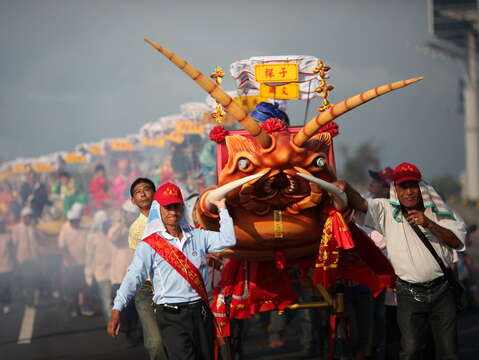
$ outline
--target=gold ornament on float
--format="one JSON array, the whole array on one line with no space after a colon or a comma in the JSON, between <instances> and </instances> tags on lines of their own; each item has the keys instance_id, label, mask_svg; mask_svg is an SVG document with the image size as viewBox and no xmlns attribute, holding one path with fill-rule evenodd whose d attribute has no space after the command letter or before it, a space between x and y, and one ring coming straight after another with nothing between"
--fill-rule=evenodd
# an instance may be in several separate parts
<instances>
[{"instance_id":1,"label":"gold ornament on float","mask_svg":"<svg viewBox=\"0 0 479 360\"><path fill-rule=\"evenodd\" d=\"M317 66L313 70L314 73L318 73L320 78L321 78L319 87L314 90L322 97L322 106L316 109L320 112L322 112L328 109L332 106L328 99L329 93L331 91L334 89L334 86L328 84L326 80L329 79L327 72L332 68L328 66L322 61L318 61Z\"/></svg>"},{"instance_id":2,"label":"gold ornament on float","mask_svg":"<svg viewBox=\"0 0 479 360\"><path fill-rule=\"evenodd\" d=\"M211 117L214 118L217 124L222 124L223 122L224 117L226 113L223 109L221 105L217 102L217 104L215 108L215 112L211 112ZM210 77L215 80L216 83L218 87L220 87L222 80L225 75L225 74L220 66L216 66L215 69L214 73L211 74Z\"/></svg>"}]
</instances>

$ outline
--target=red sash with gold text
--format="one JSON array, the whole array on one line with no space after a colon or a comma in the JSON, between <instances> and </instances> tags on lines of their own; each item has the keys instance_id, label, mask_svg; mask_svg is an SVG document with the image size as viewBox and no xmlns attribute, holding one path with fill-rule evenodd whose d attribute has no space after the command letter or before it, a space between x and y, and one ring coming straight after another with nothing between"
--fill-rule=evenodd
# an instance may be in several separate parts
<instances>
[{"instance_id":1,"label":"red sash with gold text","mask_svg":"<svg viewBox=\"0 0 479 360\"><path fill-rule=\"evenodd\" d=\"M155 233L142 240L149 245L171 266L185 279L198 294L205 303L208 304L208 298L206 288L202 277L197 267L188 260L188 259L179 249L172 245L165 239L160 236L156 233Z\"/></svg>"}]
</instances>

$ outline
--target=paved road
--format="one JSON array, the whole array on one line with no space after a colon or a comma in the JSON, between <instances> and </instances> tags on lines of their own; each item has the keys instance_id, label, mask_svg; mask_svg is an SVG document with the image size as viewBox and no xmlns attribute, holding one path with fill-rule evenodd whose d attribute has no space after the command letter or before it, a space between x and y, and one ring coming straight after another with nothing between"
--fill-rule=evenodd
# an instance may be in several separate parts
<instances>
[{"instance_id":1,"label":"paved road","mask_svg":"<svg viewBox=\"0 0 479 360\"><path fill-rule=\"evenodd\" d=\"M114 360L130 359L140 360L147 359L142 346L131 348L122 336L117 340L111 339L105 332L104 322L101 316L71 318L58 304L50 303L36 306L33 310L22 305L14 306L11 313L7 315L0 315L0 360L56 360L65 359ZM266 332L257 321L251 321L249 335L245 345L245 351L246 359L272 360L277 359L295 359L300 352L298 324L297 318L287 327L286 338L287 342L285 348L275 351L267 347ZM479 359L479 313L465 313L460 320L460 331L461 359L468 360ZM34 316L30 340L28 326L32 316ZM19 340L27 343L18 344L20 332L24 338Z\"/></svg>"}]
</instances>

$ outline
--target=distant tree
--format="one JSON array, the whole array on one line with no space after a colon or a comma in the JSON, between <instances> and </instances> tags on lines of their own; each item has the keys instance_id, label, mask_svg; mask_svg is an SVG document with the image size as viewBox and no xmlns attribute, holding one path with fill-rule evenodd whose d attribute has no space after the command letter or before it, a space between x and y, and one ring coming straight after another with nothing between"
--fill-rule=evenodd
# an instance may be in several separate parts
<instances>
[{"instance_id":1,"label":"distant tree","mask_svg":"<svg viewBox=\"0 0 479 360\"><path fill-rule=\"evenodd\" d=\"M346 146L341 147L340 150L345 158L345 161L341 177L351 182L364 183L368 181L367 170L372 169L380 169L380 164L379 151L377 147L371 143L361 143L353 154L351 154L350 149Z\"/></svg>"},{"instance_id":2,"label":"distant tree","mask_svg":"<svg viewBox=\"0 0 479 360\"><path fill-rule=\"evenodd\" d=\"M438 193L445 198L447 198L460 195L461 190L461 186L459 180L455 178L452 174L446 173L432 178L429 183L435 188Z\"/></svg>"}]
</instances>

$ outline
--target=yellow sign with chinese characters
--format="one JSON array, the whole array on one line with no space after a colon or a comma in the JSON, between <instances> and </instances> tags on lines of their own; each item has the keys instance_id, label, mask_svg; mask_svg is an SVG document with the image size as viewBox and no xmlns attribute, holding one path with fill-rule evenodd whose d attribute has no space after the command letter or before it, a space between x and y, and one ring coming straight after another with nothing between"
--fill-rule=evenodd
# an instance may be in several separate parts
<instances>
[{"instance_id":1,"label":"yellow sign with chinese characters","mask_svg":"<svg viewBox=\"0 0 479 360\"><path fill-rule=\"evenodd\" d=\"M0 180L3 180L11 176L12 173L8 171L6 171L1 173L0 174Z\"/></svg>"},{"instance_id":2,"label":"yellow sign with chinese characters","mask_svg":"<svg viewBox=\"0 0 479 360\"><path fill-rule=\"evenodd\" d=\"M285 100L292 99L299 99L299 87L297 83L290 83L288 84L275 86L271 86L264 84L260 84L260 93L261 97L272 99L281 99Z\"/></svg>"},{"instance_id":3,"label":"yellow sign with chinese characters","mask_svg":"<svg viewBox=\"0 0 479 360\"><path fill-rule=\"evenodd\" d=\"M91 154L94 155L99 156L97 155L102 155L103 153L102 149L100 145L90 145L88 149Z\"/></svg>"},{"instance_id":4,"label":"yellow sign with chinese characters","mask_svg":"<svg viewBox=\"0 0 479 360\"><path fill-rule=\"evenodd\" d=\"M85 163L87 160L85 156L83 155L72 153L67 153L69 154L65 155L64 160L66 163L71 164Z\"/></svg>"},{"instance_id":5,"label":"yellow sign with chinese characters","mask_svg":"<svg viewBox=\"0 0 479 360\"><path fill-rule=\"evenodd\" d=\"M275 239L279 239L283 238L283 227L282 212L279 210L274 210L273 212L273 216L274 224L273 222L274 235Z\"/></svg>"},{"instance_id":6,"label":"yellow sign with chinese characters","mask_svg":"<svg viewBox=\"0 0 479 360\"><path fill-rule=\"evenodd\" d=\"M141 140L143 144L143 145L151 147L164 147L166 143L166 141L164 137L161 137L157 138L144 138Z\"/></svg>"},{"instance_id":7,"label":"yellow sign with chinese characters","mask_svg":"<svg viewBox=\"0 0 479 360\"><path fill-rule=\"evenodd\" d=\"M205 130L204 125L198 124L193 123L195 122L189 121L179 121L175 123L176 130L175 131L181 134L203 134Z\"/></svg>"},{"instance_id":8,"label":"yellow sign with chinese characters","mask_svg":"<svg viewBox=\"0 0 479 360\"><path fill-rule=\"evenodd\" d=\"M233 100L245 110L250 111L254 109L258 103L263 102L267 102L268 100L269 99L256 95L250 95L246 96L234 97Z\"/></svg>"},{"instance_id":9,"label":"yellow sign with chinese characters","mask_svg":"<svg viewBox=\"0 0 479 360\"><path fill-rule=\"evenodd\" d=\"M32 168L35 172L40 173L48 173L53 172L55 171L55 167L52 164L48 163L37 163L32 165Z\"/></svg>"},{"instance_id":10,"label":"yellow sign with chinese characters","mask_svg":"<svg viewBox=\"0 0 479 360\"><path fill-rule=\"evenodd\" d=\"M183 143L184 141L184 135L181 134L175 131L172 132L172 133L165 135L165 137L166 139L175 143Z\"/></svg>"},{"instance_id":11,"label":"yellow sign with chinese characters","mask_svg":"<svg viewBox=\"0 0 479 360\"><path fill-rule=\"evenodd\" d=\"M299 72L297 63L271 63L269 64L255 64L254 67L255 81L262 83L272 83L279 82L277 83L288 82L297 82L299 78Z\"/></svg>"},{"instance_id":12,"label":"yellow sign with chinese characters","mask_svg":"<svg viewBox=\"0 0 479 360\"><path fill-rule=\"evenodd\" d=\"M135 150L135 148L132 142L127 139L115 139L110 142L110 146L112 151L131 151Z\"/></svg>"},{"instance_id":13,"label":"yellow sign with chinese characters","mask_svg":"<svg viewBox=\"0 0 479 360\"><path fill-rule=\"evenodd\" d=\"M18 164L12 164L11 167L11 171L16 174L28 173L30 171L30 167L28 165Z\"/></svg>"}]
</instances>

